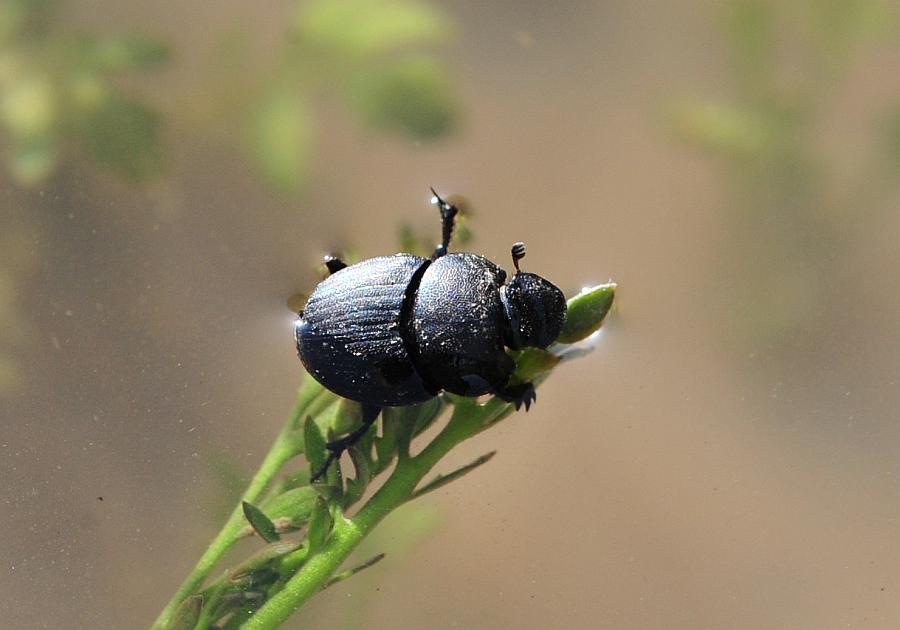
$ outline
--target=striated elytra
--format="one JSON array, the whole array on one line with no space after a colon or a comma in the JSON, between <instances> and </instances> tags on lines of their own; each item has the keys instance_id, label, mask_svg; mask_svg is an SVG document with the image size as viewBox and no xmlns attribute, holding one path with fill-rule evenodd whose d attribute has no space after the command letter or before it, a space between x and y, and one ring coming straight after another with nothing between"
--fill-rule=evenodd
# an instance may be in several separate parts
<instances>
[{"instance_id":1,"label":"striated elytra","mask_svg":"<svg viewBox=\"0 0 900 630\"><path fill-rule=\"evenodd\" d=\"M347 436L329 444L329 461L313 476L318 479L341 453L364 435L384 406L400 406L423 402L445 390L466 397L490 393L527 410L536 397L532 383L509 383L517 365L504 349L545 348L558 338L566 320L566 302L561 290L539 275L520 271L518 262L525 256L525 245L516 242L511 249L516 272L507 284L507 273L485 257L470 253L447 253L458 209L433 192L432 202L439 208L442 220L442 242L429 259L403 253L373 258L348 266L337 258L325 259L330 275L317 286L295 323L297 351L307 371L326 388L341 396L363 404L363 425Z\"/></svg>"}]
</instances>

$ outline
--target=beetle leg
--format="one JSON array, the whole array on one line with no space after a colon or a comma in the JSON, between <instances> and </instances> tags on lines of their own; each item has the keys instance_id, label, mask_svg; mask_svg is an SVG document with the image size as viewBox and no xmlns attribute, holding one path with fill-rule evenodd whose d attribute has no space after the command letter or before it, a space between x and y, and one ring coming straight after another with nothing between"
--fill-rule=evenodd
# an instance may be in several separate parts
<instances>
[{"instance_id":1,"label":"beetle leg","mask_svg":"<svg viewBox=\"0 0 900 630\"><path fill-rule=\"evenodd\" d=\"M536 401L536 390L531 382L527 383L512 385L508 385L496 391L495 395L507 402L513 403L517 411L524 404L527 413L530 408L531 404Z\"/></svg>"},{"instance_id":2,"label":"beetle leg","mask_svg":"<svg viewBox=\"0 0 900 630\"><path fill-rule=\"evenodd\" d=\"M431 190L433 196L431 202L439 208L441 214L442 224L442 243L435 250L431 258L433 260L445 255L447 253L450 241L453 233L455 222L455 218L458 212L457 207L444 201L436 192L432 187Z\"/></svg>"},{"instance_id":3,"label":"beetle leg","mask_svg":"<svg viewBox=\"0 0 900 630\"><path fill-rule=\"evenodd\" d=\"M344 437L328 443L326 446L329 452L327 459L320 469L315 472L311 478L310 482L316 482L325 475L331 464L340 459L341 456L345 450L352 446L364 436L375 421L381 411L381 407L375 405L363 404L361 425L351 433Z\"/></svg>"},{"instance_id":4,"label":"beetle leg","mask_svg":"<svg viewBox=\"0 0 900 630\"><path fill-rule=\"evenodd\" d=\"M347 267L347 265L343 260L336 256L329 255L324 257L324 264L328 270L329 274L333 274Z\"/></svg>"}]
</instances>

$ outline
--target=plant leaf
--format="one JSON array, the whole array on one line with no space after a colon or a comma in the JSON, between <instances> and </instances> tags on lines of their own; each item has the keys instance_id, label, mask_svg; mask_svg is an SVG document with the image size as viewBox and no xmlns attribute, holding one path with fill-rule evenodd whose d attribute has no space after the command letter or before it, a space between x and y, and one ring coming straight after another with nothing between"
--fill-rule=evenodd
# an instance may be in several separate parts
<instances>
[{"instance_id":1,"label":"plant leaf","mask_svg":"<svg viewBox=\"0 0 900 630\"><path fill-rule=\"evenodd\" d=\"M203 595L192 595L183 601L175 611L172 618L166 627L166 630L193 630L200 616L204 600Z\"/></svg>"},{"instance_id":2,"label":"plant leaf","mask_svg":"<svg viewBox=\"0 0 900 630\"><path fill-rule=\"evenodd\" d=\"M328 580L322 588L322 590L326 589L333 585L343 581L365 569L370 567L384 559L385 555L383 552L362 563L342 572L335 574L332 578Z\"/></svg>"},{"instance_id":3,"label":"plant leaf","mask_svg":"<svg viewBox=\"0 0 900 630\"><path fill-rule=\"evenodd\" d=\"M280 559L300 548L300 542L277 542L268 545L261 550L255 553L229 571L229 581L233 582L240 582L261 571L270 567L276 559Z\"/></svg>"},{"instance_id":4,"label":"plant leaf","mask_svg":"<svg viewBox=\"0 0 900 630\"><path fill-rule=\"evenodd\" d=\"M612 305L617 286L614 282L582 290L582 292L568 300L566 324L556 342L560 343L574 343L586 338L600 328Z\"/></svg>"},{"instance_id":5,"label":"plant leaf","mask_svg":"<svg viewBox=\"0 0 900 630\"><path fill-rule=\"evenodd\" d=\"M304 427L304 454L310 466L310 474L312 475L319 471L326 461L328 457L328 453L325 440L317 424L311 415L306 420Z\"/></svg>"},{"instance_id":6,"label":"plant leaf","mask_svg":"<svg viewBox=\"0 0 900 630\"><path fill-rule=\"evenodd\" d=\"M314 554L323 546L331 531L334 522L329 509L328 503L323 497L319 496L316 500L309 523L307 537L309 548L309 554Z\"/></svg>"},{"instance_id":7,"label":"plant leaf","mask_svg":"<svg viewBox=\"0 0 900 630\"><path fill-rule=\"evenodd\" d=\"M242 507L245 517L259 536L268 543L276 542L280 540L280 536L277 532L274 524L271 519L257 507L248 502L242 501Z\"/></svg>"},{"instance_id":8,"label":"plant leaf","mask_svg":"<svg viewBox=\"0 0 900 630\"><path fill-rule=\"evenodd\" d=\"M515 354L516 366L515 378L516 382L533 382L538 376L549 372L563 359L559 356L546 350L538 348L527 348Z\"/></svg>"},{"instance_id":9,"label":"plant leaf","mask_svg":"<svg viewBox=\"0 0 900 630\"><path fill-rule=\"evenodd\" d=\"M453 471L444 475L437 475L434 479L412 493L410 500L417 498L423 495L438 489L460 478L491 460L496 455L496 451L492 451L481 456L472 462Z\"/></svg>"}]
</instances>

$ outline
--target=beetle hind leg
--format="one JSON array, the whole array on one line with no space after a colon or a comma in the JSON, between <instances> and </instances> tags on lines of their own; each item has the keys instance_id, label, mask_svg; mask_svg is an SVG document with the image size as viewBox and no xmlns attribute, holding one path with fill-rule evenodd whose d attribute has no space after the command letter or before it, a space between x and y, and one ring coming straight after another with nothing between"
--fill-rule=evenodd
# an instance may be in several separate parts
<instances>
[{"instance_id":1,"label":"beetle hind leg","mask_svg":"<svg viewBox=\"0 0 900 630\"><path fill-rule=\"evenodd\" d=\"M376 420L381 411L381 407L376 405L362 404L362 418L360 426L345 437L329 442L326 446L329 452L325 462L312 476L310 481L315 482L322 478L333 463L339 460L344 451L354 445L366 435L372 425Z\"/></svg>"}]
</instances>

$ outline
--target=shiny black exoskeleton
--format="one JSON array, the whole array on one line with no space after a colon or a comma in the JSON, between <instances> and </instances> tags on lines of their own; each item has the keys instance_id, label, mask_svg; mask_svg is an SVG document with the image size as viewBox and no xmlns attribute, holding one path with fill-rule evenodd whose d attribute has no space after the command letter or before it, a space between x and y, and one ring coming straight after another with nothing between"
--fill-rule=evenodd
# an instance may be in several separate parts
<instances>
[{"instance_id":1,"label":"shiny black exoskeleton","mask_svg":"<svg viewBox=\"0 0 900 630\"><path fill-rule=\"evenodd\" d=\"M329 444L330 456L326 464L314 477L320 477L341 452L364 435L383 407L407 405L426 401L443 390L468 397L490 393L528 409L536 394L532 383L509 384L516 365L504 348L547 347L559 336L566 318L566 301L560 289L542 277L519 271L519 260L526 254L523 243L513 244L512 255L516 272L507 284L507 273L486 258L472 253L447 253L458 209L431 192L442 217L442 242L429 259L403 253L369 259L350 266L335 258L325 260L331 275L317 286L296 321L295 336L299 355L308 372L327 389L363 405L363 424L350 435Z\"/></svg>"}]
</instances>

